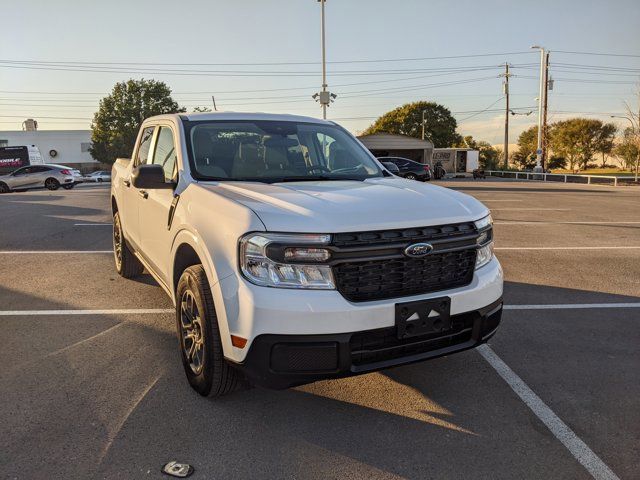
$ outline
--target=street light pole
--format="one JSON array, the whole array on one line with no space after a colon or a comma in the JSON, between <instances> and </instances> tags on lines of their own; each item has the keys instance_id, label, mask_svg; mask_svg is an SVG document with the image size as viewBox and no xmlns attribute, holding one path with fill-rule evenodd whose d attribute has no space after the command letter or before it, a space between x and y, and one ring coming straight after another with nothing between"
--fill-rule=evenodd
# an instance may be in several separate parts
<instances>
[{"instance_id":1,"label":"street light pole","mask_svg":"<svg viewBox=\"0 0 640 480\"><path fill-rule=\"evenodd\" d=\"M610 118L618 118L625 119L629 121L631 125L631 133L636 136L636 140L638 151L636 156L634 181L638 183L639 176L640 154L640 123L637 134L635 131L635 126L632 118L625 116L611 115Z\"/></svg>"},{"instance_id":2,"label":"street light pole","mask_svg":"<svg viewBox=\"0 0 640 480\"><path fill-rule=\"evenodd\" d=\"M543 108L545 81L545 72L546 68L545 61L545 48L535 45L530 48L540 50L540 75L538 103L538 126L537 139L536 162L535 171L542 171L541 161L542 163L542 150Z\"/></svg>"},{"instance_id":3,"label":"street light pole","mask_svg":"<svg viewBox=\"0 0 640 480\"><path fill-rule=\"evenodd\" d=\"M322 60L322 86L321 91L312 95L313 99L321 104L323 115L323 119L326 119L326 110L330 103L333 102L337 95L329 92L327 89L326 68L326 58L325 35L325 0L317 0L321 5L321 38Z\"/></svg>"},{"instance_id":4,"label":"street light pole","mask_svg":"<svg viewBox=\"0 0 640 480\"><path fill-rule=\"evenodd\" d=\"M326 58L325 35L325 0L319 0L321 4L321 32L322 54L322 91L323 93L327 91L326 72ZM326 119L326 110L327 104L321 101L323 113L323 119ZM320 96L322 97L326 96L326 94Z\"/></svg>"}]
</instances>

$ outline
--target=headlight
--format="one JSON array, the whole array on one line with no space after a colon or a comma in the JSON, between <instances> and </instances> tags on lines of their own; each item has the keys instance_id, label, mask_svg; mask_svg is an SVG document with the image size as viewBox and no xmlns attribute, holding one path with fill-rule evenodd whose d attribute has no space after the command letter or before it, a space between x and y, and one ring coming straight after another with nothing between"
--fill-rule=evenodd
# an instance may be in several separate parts
<instances>
[{"instance_id":1,"label":"headlight","mask_svg":"<svg viewBox=\"0 0 640 480\"><path fill-rule=\"evenodd\" d=\"M488 264L493 257L493 242L492 242L482 247L477 250L476 263L475 269L480 268L485 265Z\"/></svg>"},{"instance_id":2,"label":"headlight","mask_svg":"<svg viewBox=\"0 0 640 480\"><path fill-rule=\"evenodd\" d=\"M492 226L493 222L491 215L490 214L474 222L476 227L479 231Z\"/></svg>"},{"instance_id":3,"label":"headlight","mask_svg":"<svg viewBox=\"0 0 640 480\"><path fill-rule=\"evenodd\" d=\"M336 289L330 265L314 264L327 261L330 257L330 253L328 249L322 247L330 242L330 235L300 234L253 233L240 238L240 267L243 274L249 281L257 285L284 288L313 289Z\"/></svg>"},{"instance_id":4,"label":"headlight","mask_svg":"<svg viewBox=\"0 0 640 480\"><path fill-rule=\"evenodd\" d=\"M489 263L493 256L493 242L492 227L493 221L491 215L488 215L474 222L477 229L480 233L477 239L477 243L480 247L477 251L476 264L475 268L477 269Z\"/></svg>"}]
</instances>

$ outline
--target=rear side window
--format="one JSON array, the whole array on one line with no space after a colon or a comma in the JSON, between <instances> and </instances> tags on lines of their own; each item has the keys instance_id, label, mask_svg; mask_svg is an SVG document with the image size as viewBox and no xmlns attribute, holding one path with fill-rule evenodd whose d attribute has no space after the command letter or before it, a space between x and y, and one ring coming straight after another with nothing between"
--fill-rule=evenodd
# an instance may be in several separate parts
<instances>
[{"instance_id":1,"label":"rear side window","mask_svg":"<svg viewBox=\"0 0 640 480\"><path fill-rule=\"evenodd\" d=\"M146 127L143 131L135 161L135 166L147 163L148 157L149 152L153 135L154 127Z\"/></svg>"},{"instance_id":2,"label":"rear side window","mask_svg":"<svg viewBox=\"0 0 640 480\"><path fill-rule=\"evenodd\" d=\"M157 136L157 140L153 156L152 164L157 164L162 166L164 171L166 181L172 181L174 177L176 164L176 152L172 129L170 127L161 127Z\"/></svg>"}]
</instances>

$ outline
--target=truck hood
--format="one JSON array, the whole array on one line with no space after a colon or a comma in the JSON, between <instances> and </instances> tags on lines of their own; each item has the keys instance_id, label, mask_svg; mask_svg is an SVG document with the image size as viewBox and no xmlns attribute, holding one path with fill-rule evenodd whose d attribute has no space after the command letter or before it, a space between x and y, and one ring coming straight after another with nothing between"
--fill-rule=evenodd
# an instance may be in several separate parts
<instances>
[{"instance_id":1,"label":"truck hood","mask_svg":"<svg viewBox=\"0 0 640 480\"><path fill-rule=\"evenodd\" d=\"M331 181L276 183L272 184L249 182L208 182L199 184L205 188L246 206L255 212L269 231L316 233L332 233L354 231L389 229L464 222L481 218L488 213L488 209L473 197L448 189L411 180L396 178L381 178L362 181Z\"/></svg>"}]
</instances>

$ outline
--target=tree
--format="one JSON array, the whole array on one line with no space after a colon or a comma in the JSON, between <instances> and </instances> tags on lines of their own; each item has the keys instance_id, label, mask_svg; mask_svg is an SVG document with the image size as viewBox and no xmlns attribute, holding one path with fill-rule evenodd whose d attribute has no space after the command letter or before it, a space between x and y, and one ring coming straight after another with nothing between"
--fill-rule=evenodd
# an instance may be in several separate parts
<instances>
[{"instance_id":1,"label":"tree","mask_svg":"<svg viewBox=\"0 0 640 480\"><path fill-rule=\"evenodd\" d=\"M97 160L104 163L113 163L117 157L126 157L130 156L141 124L144 119L155 115L185 111L171 97L171 91L165 83L153 80L131 80L117 83L110 94L102 99L92 122L92 144L90 148L91 155Z\"/></svg>"},{"instance_id":2,"label":"tree","mask_svg":"<svg viewBox=\"0 0 640 480\"><path fill-rule=\"evenodd\" d=\"M611 154L614 148L614 142L617 129L616 125L612 123L608 123L603 125L598 133L596 140L596 144L595 148L597 152L602 154L602 161L601 168L606 168L606 156Z\"/></svg>"},{"instance_id":3,"label":"tree","mask_svg":"<svg viewBox=\"0 0 640 480\"><path fill-rule=\"evenodd\" d=\"M555 155L565 158L569 164L570 169L574 170L576 166L580 169L585 169L595 153L598 151L598 140L604 125L600 120L581 118L575 118L557 122L551 125L549 143Z\"/></svg>"},{"instance_id":4,"label":"tree","mask_svg":"<svg viewBox=\"0 0 640 480\"><path fill-rule=\"evenodd\" d=\"M621 140L615 147L613 151L614 154L622 159L624 167L628 169L633 169L640 154L640 149L637 142L635 132L630 128L626 128L623 133Z\"/></svg>"},{"instance_id":5,"label":"tree","mask_svg":"<svg viewBox=\"0 0 640 480\"><path fill-rule=\"evenodd\" d=\"M465 148L470 148L479 151L479 166L481 169L492 170L496 169L500 157L501 151L492 146L491 144L485 141L475 141L471 135L463 137L462 141L454 146Z\"/></svg>"},{"instance_id":6,"label":"tree","mask_svg":"<svg viewBox=\"0 0 640 480\"><path fill-rule=\"evenodd\" d=\"M209 112L213 111L208 107L204 106L195 106L193 110L194 113L202 113Z\"/></svg>"},{"instance_id":7,"label":"tree","mask_svg":"<svg viewBox=\"0 0 640 480\"><path fill-rule=\"evenodd\" d=\"M457 123L448 108L433 102L420 101L403 105L381 116L362 133L368 135L380 132L385 132L395 134L406 135L417 138L421 138L422 130L422 120L423 110L425 113L425 137L433 143L435 147L450 147L461 141L461 136L456 133Z\"/></svg>"},{"instance_id":8,"label":"tree","mask_svg":"<svg viewBox=\"0 0 640 480\"><path fill-rule=\"evenodd\" d=\"M537 133L538 129L537 126L533 126L519 134L518 141L517 140L518 150L512 154L512 162L522 169L532 169L536 164L536 157L535 153L537 148Z\"/></svg>"}]
</instances>

